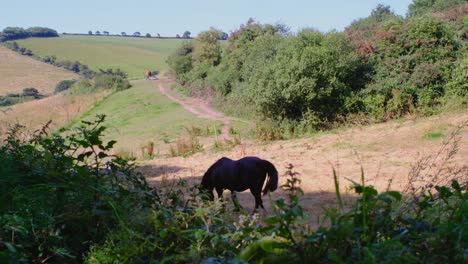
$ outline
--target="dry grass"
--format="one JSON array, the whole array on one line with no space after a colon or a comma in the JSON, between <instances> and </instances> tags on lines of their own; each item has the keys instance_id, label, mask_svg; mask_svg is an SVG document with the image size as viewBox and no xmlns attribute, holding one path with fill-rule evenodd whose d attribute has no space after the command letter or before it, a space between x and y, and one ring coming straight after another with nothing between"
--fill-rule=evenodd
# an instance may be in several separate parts
<instances>
[{"instance_id":1,"label":"dry grass","mask_svg":"<svg viewBox=\"0 0 468 264\"><path fill-rule=\"evenodd\" d=\"M355 196L349 189L350 183L347 178L360 183L361 177L361 165L364 170L367 185L374 185L380 192L388 189L404 191L408 182L408 177L414 164L422 158L439 151L444 142L444 138L436 138L432 140L427 140L422 136L429 130L435 127L447 127L447 132L452 130L468 119L468 113L463 114L448 114L415 120L397 121L361 127L357 126L310 138L281 141L275 141L268 144L252 141L244 141L239 146L223 151L207 151L187 157L158 158L145 162L143 172L152 184L159 184L161 176L158 170L163 167L177 168L176 170L168 171L164 174L170 179L176 179L181 178L188 181L189 185L200 183L201 177L210 165L223 156L236 159L246 156L256 156L272 161L278 169L280 177L280 186L285 180L286 164L293 164L302 182L301 186L305 193L302 203L311 217L310 224L316 225L317 217L321 215L322 208L328 206L336 206L336 199L332 167L336 169L345 206L353 200ZM468 127L464 126L460 129L457 152L444 164L448 166L462 167L467 165L468 149ZM249 192L238 193L241 204L248 210L252 209L255 201ZM284 197L284 193L277 191L270 194L272 199ZM266 196L264 200L267 210L271 207ZM468 176L460 175L466 181Z\"/></svg>"},{"instance_id":2,"label":"dry grass","mask_svg":"<svg viewBox=\"0 0 468 264\"><path fill-rule=\"evenodd\" d=\"M32 131L42 127L46 123L50 120L52 120L51 129L53 130L64 126L89 108L93 104L102 97L102 94L94 94L79 96L66 96L59 94L39 100L18 104L8 108L2 108L0 112L0 138L4 135L9 126L18 123L26 126L30 130Z\"/></svg>"},{"instance_id":3,"label":"dry grass","mask_svg":"<svg viewBox=\"0 0 468 264\"><path fill-rule=\"evenodd\" d=\"M197 137L193 136L189 136L191 137L186 137L178 138L174 144L170 146L170 156L173 157L181 156L186 157L195 153L203 150L203 146L200 143Z\"/></svg>"},{"instance_id":4,"label":"dry grass","mask_svg":"<svg viewBox=\"0 0 468 264\"><path fill-rule=\"evenodd\" d=\"M16 53L0 45L0 95L4 95L10 93L19 93L24 88L32 87L38 89L43 94L49 94L53 92L57 83L62 80L69 79L78 79L79 76L67 70L50 65Z\"/></svg>"}]
</instances>

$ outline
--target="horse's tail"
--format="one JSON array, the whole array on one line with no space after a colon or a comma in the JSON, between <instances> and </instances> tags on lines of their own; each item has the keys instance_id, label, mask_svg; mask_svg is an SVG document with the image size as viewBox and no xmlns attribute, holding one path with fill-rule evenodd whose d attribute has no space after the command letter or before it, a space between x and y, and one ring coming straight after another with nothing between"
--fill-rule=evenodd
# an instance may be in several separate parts
<instances>
[{"instance_id":1,"label":"horse's tail","mask_svg":"<svg viewBox=\"0 0 468 264\"><path fill-rule=\"evenodd\" d=\"M269 192L272 192L276 190L278 185L278 173L274 165L268 161L264 160L264 164L267 172L268 174L268 180L263 191L263 195L265 195Z\"/></svg>"}]
</instances>

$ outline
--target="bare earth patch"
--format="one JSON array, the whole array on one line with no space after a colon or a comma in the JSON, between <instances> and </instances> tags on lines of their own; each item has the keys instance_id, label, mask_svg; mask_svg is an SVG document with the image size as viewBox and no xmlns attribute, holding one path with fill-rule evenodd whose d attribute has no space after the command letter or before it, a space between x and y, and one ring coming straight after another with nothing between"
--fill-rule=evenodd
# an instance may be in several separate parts
<instances>
[{"instance_id":1,"label":"bare earth patch","mask_svg":"<svg viewBox=\"0 0 468 264\"><path fill-rule=\"evenodd\" d=\"M160 92L166 96L173 101L180 104L185 110L194 114L198 117L207 119L212 120L217 120L223 122L223 127L221 131L221 139L224 140L228 139L229 130L230 126L230 119L223 114L214 110L204 101L198 98L189 97L181 98L177 98L169 94L167 90L162 81L158 80L157 83ZM171 80L168 81L171 82Z\"/></svg>"},{"instance_id":2,"label":"bare earth patch","mask_svg":"<svg viewBox=\"0 0 468 264\"><path fill-rule=\"evenodd\" d=\"M285 165L290 163L294 166L293 170L299 172L305 196L302 203L310 216L310 224L317 225L317 216L321 215L323 206L334 205L336 201L334 190L332 167L336 168L345 201L353 201L354 195L348 190L351 183L347 178L360 183L362 165L365 174L366 184L375 186L380 192L389 188L393 190L403 190L408 181L408 175L413 164L422 157L436 153L441 146L444 137L430 138L426 136L431 131L440 131L445 137L458 125L468 120L468 114L447 114L414 120L402 120L362 127L355 127L332 132L316 137L274 142L268 144L252 141L247 141L227 152L202 152L189 157L160 158L145 162L145 166L141 169L151 183L158 185L169 179L185 179L191 185L200 183L202 176L209 166L223 156L236 159L246 156L255 156L272 161L279 171L280 179L280 184L285 181ZM468 126L461 129L458 152L447 166L466 166L468 159ZM241 204L249 211L253 210L254 200L249 191L238 194ZM271 199L277 199L285 194L278 190L271 194ZM267 210L271 208L269 198L265 196L264 200ZM468 180L468 174L464 174L464 180ZM225 192L226 199L230 196Z\"/></svg>"},{"instance_id":3,"label":"bare earth patch","mask_svg":"<svg viewBox=\"0 0 468 264\"><path fill-rule=\"evenodd\" d=\"M33 87L39 90L43 94L49 94L53 92L58 82L69 79L79 79L78 75L64 69L47 64L28 57L20 55L0 45L0 95L4 95L10 93L20 93L23 88Z\"/></svg>"}]
</instances>

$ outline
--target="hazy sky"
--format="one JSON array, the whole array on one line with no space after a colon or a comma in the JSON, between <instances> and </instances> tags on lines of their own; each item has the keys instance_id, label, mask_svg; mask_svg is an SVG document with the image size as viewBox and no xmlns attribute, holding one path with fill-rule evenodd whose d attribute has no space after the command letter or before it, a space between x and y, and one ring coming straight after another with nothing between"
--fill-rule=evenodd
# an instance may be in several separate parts
<instances>
[{"instance_id":1,"label":"hazy sky","mask_svg":"<svg viewBox=\"0 0 468 264\"><path fill-rule=\"evenodd\" d=\"M412 0L293 0L286 1L270 0L233 0L229 1L219 0L166 0L162 1L150 0L143 1L139 0L34 0L1 0L0 30L8 26L28 27L33 26L44 26L56 29L59 33L66 32L86 33L90 30L108 31L112 33L119 33L123 31L128 34L136 31L153 34L159 33L164 36L173 36L188 30L194 35L212 26L228 33L237 28L251 17L262 23L273 23L280 22L286 24L294 31L307 27L312 27L325 32L334 29L341 30L348 25L355 19L367 16L379 3L391 6L392 10L398 14L405 15L408 7Z\"/></svg>"}]
</instances>

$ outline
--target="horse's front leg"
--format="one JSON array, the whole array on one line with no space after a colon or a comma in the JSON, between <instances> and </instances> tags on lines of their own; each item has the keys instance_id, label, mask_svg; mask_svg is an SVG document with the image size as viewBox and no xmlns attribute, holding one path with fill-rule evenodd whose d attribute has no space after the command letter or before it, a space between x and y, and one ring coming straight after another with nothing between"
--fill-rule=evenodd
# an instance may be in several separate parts
<instances>
[{"instance_id":1,"label":"horse's front leg","mask_svg":"<svg viewBox=\"0 0 468 264\"><path fill-rule=\"evenodd\" d=\"M234 204L234 210L236 211L240 211L241 208L242 210L242 207L239 202L235 191L231 191L231 198Z\"/></svg>"},{"instance_id":2,"label":"horse's front leg","mask_svg":"<svg viewBox=\"0 0 468 264\"><path fill-rule=\"evenodd\" d=\"M222 202L223 198L223 189L221 188L216 188L216 191L218 195L218 200L219 198Z\"/></svg>"}]
</instances>

